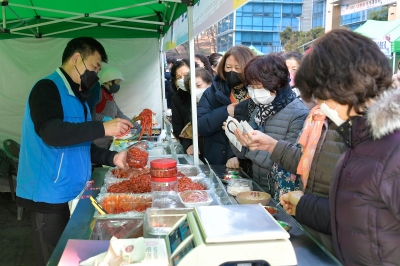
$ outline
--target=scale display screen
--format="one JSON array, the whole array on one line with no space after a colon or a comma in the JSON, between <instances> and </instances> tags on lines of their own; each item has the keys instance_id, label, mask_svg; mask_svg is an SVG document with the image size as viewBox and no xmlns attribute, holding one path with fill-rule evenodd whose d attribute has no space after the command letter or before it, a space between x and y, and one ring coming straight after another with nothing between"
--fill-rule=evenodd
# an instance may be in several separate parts
<instances>
[{"instance_id":1,"label":"scale display screen","mask_svg":"<svg viewBox=\"0 0 400 266\"><path fill-rule=\"evenodd\" d=\"M195 244L194 243L193 238L186 243L186 245L182 246L182 247L179 252L178 252L171 257L171 261L173 265L173 266L177 266L180 261L192 250L195 248Z\"/></svg>"},{"instance_id":2,"label":"scale display screen","mask_svg":"<svg viewBox=\"0 0 400 266\"><path fill-rule=\"evenodd\" d=\"M192 234L188 223L187 219L184 219L181 223L167 235L169 242L170 250L171 254L175 251L180 244Z\"/></svg>"}]
</instances>

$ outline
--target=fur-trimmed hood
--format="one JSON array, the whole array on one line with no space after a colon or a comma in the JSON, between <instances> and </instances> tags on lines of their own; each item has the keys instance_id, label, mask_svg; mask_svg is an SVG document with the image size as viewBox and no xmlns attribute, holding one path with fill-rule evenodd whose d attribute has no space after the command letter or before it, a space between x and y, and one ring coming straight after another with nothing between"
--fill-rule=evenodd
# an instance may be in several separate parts
<instances>
[{"instance_id":1,"label":"fur-trimmed hood","mask_svg":"<svg viewBox=\"0 0 400 266\"><path fill-rule=\"evenodd\" d=\"M394 132L396 130L400 130L400 88L396 89L393 89L386 91L368 108L367 117L373 139L379 139Z\"/></svg>"}]
</instances>

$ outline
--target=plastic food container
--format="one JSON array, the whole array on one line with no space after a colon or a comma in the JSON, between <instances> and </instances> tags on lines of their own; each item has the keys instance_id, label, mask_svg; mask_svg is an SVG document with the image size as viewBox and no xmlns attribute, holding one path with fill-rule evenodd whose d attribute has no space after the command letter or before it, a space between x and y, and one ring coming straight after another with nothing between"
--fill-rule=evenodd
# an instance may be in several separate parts
<instances>
[{"instance_id":1,"label":"plastic food container","mask_svg":"<svg viewBox=\"0 0 400 266\"><path fill-rule=\"evenodd\" d=\"M162 238L169 233L171 229L180 218L184 215L192 211L192 208L186 208L164 209L148 208L144 216L144 221L143 230L145 238Z\"/></svg>"},{"instance_id":2,"label":"plastic food container","mask_svg":"<svg viewBox=\"0 0 400 266\"><path fill-rule=\"evenodd\" d=\"M178 165L177 167L179 172L188 177L205 177L205 175L201 170L199 166L191 165Z\"/></svg>"},{"instance_id":3,"label":"plastic food container","mask_svg":"<svg viewBox=\"0 0 400 266\"><path fill-rule=\"evenodd\" d=\"M198 190L194 190L190 191L179 192L179 197L181 201L185 206L185 207L192 208L198 206L205 206L210 205L213 200L210 196L206 191Z\"/></svg>"},{"instance_id":4,"label":"plastic food container","mask_svg":"<svg viewBox=\"0 0 400 266\"><path fill-rule=\"evenodd\" d=\"M128 151L127 155L126 160L129 166L133 168L144 168L147 164L149 154L148 153L146 150L139 147L132 146Z\"/></svg>"},{"instance_id":5,"label":"plastic food container","mask_svg":"<svg viewBox=\"0 0 400 266\"><path fill-rule=\"evenodd\" d=\"M178 191L177 168L176 169L177 162L172 159L158 159L151 161L150 167L151 181L152 203L152 207L159 208L173 208L177 207L178 200L177 191Z\"/></svg>"},{"instance_id":6,"label":"plastic food container","mask_svg":"<svg viewBox=\"0 0 400 266\"><path fill-rule=\"evenodd\" d=\"M153 177L163 178L168 177L176 177L178 172L177 167L177 163L176 161L172 159L167 158L165 159L157 159L150 162L150 175Z\"/></svg>"},{"instance_id":7,"label":"plastic food container","mask_svg":"<svg viewBox=\"0 0 400 266\"><path fill-rule=\"evenodd\" d=\"M144 212L147 208L151 207L152 200L150 195L145 195L123 194L108 194L103 197L100 201L101 206L105 209L108 214L117 214L132 211L140 212Z\"/></svg>"},{"instance_id":8,"label":"plastic food container","mask_svg":"<svg viewBox=\"0 0 400 266\"><path fill-rule=\"evenodd\" d=\"M176 176L171 178L151 178L152 207L159 208L176 208L178 199L177 192L178 182Z\"/></svg>"},{"instance_id":9,"label":"plastic food container","mask_svg":"<svg viewBox=\"0 0 400 266\"><path fill-rule=\"evenodd\" d=\"M293 227L289 224L283 221L277 221L281 227L285 229L286 231L290 231L292 228Z\"/></svg>"},{"instance_id":10,"label":"plastic food container","mask_svg":"<svg viewBox=\"0 0 400 266\"><path fill-rule=\"evenodd\" d=\"M248 191L252 191L253 187L252 185L252 181L249 179L245 179L242 178L238 179L231 179L228 184L227 189L228 194L229 194L233 196L237 196L238 193Z\"/></svg>"},{"instance_id":11,"label":"plastic food container","mask_svg":"<svg viewBox=\"0 0 400 266\"><path fill-rule=\"evenodd\" d=\"M278 208L270 206L263 206L266 211L269 212L274 218L278 213L279 212Z\"/></svg>"},{"instance_id":12,"label":"plastic food container","mask_svg":"<svg viewBox=\"0 0 400 266\"><path fill-rule=\"evenodd\" d=\"M118 218L120 219L97 219L94 223L93 229L92 233L90 237L91 240L110 240L114 236L120 239L143 237L143 218L136 218L124 219Z\"/></svg>"}]
</instances>

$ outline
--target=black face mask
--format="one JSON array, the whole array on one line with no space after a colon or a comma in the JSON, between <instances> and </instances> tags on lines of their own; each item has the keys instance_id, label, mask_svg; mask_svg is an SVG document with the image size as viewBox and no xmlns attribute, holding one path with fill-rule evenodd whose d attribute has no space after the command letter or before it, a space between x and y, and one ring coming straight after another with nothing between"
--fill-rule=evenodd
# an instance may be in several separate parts
<instances>
[{"instance_id":1,"label":"black face mask","mask_svg":"<svg viewBox=\"0 0 400 266\"><path fill-rule=\"evenodd\" d=\"M95 84L96 84L99 79L97 73L94 71L89 71L86 66L82 57L82 61L84 64L86 69L85 70L83 74L80 74L80 73L76 67L75 65L75 67L77 71L80 75L81 81L81 87L82 91L90 91Z\"/></svg>"},{"instance_id":2,"label":"black face mask","mask_svg":"<svg viewBox=\"0 0 400 266\"><path fill-rule=\"evenodd\" d=\"M224 71L224 74L227 81L231 89L243 83L240 79L240 78L237 72L233 71L228 72Z\"/></svg>"},{"instance_id":3,"label":"black face mask","mask_svg":"<svg viewBox=\"0 0 400 266\"><path fill-rule=\"evenodd\" d=\"M120 85L115 83L114 81L110 86L109 89L110 93L115 93L119 91L120 87Z\"/></svg>"}]
</instances>

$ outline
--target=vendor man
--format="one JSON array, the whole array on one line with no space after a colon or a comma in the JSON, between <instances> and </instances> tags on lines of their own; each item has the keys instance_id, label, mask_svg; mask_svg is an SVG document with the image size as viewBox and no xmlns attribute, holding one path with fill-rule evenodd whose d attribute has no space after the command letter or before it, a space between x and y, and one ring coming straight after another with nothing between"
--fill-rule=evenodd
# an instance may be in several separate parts
<instances>
[{"instance_id":1,"label":"vendor man","mask_svg":"<svg viewBox=\"0 0 400 266\"><path fill-rule=\"evenodd\" d=\"M99 72L100 84L101 84L100 89L99 98L93 113L92 112L93 120L97 121L101 121L105 122L115 118L122 118L127 120L131 120L120 109L116 103L114 98L114 94L120 90L120 84L124 79L122 73L117 69L112 67L105 70ZM100 147L108 149L110 145L112 138L107 136L95 140L94 143ZM135 123L134 126L133 131L138 130L141 124Z\"/></svg>"},{"instance_id":2,"label":"vendor man","mask_svg":"<svg viewBox=\"0 0 400 266\"><path fill-rule=\"evenodd\" d=\"M130 121L123 119L115 119L104 123L99 121L91 121L91 116L86 100L91 96L90 89L98 80L97 74L101 67L103 62L107 62L107 55L102 45L95 39L88 37L80 37L69 41L62 55L62 66L46 77L38 81L33 87L28 97L22 123L22 133L17 180L17 205L30 210L37 266L46 265L70 218L70 212L68 202L76 198L91 176L91 162L126 168L126 152L115 153L91 144L93 140L101 137L121 134L133 126Z\"/></svg>"}]
</instances>

